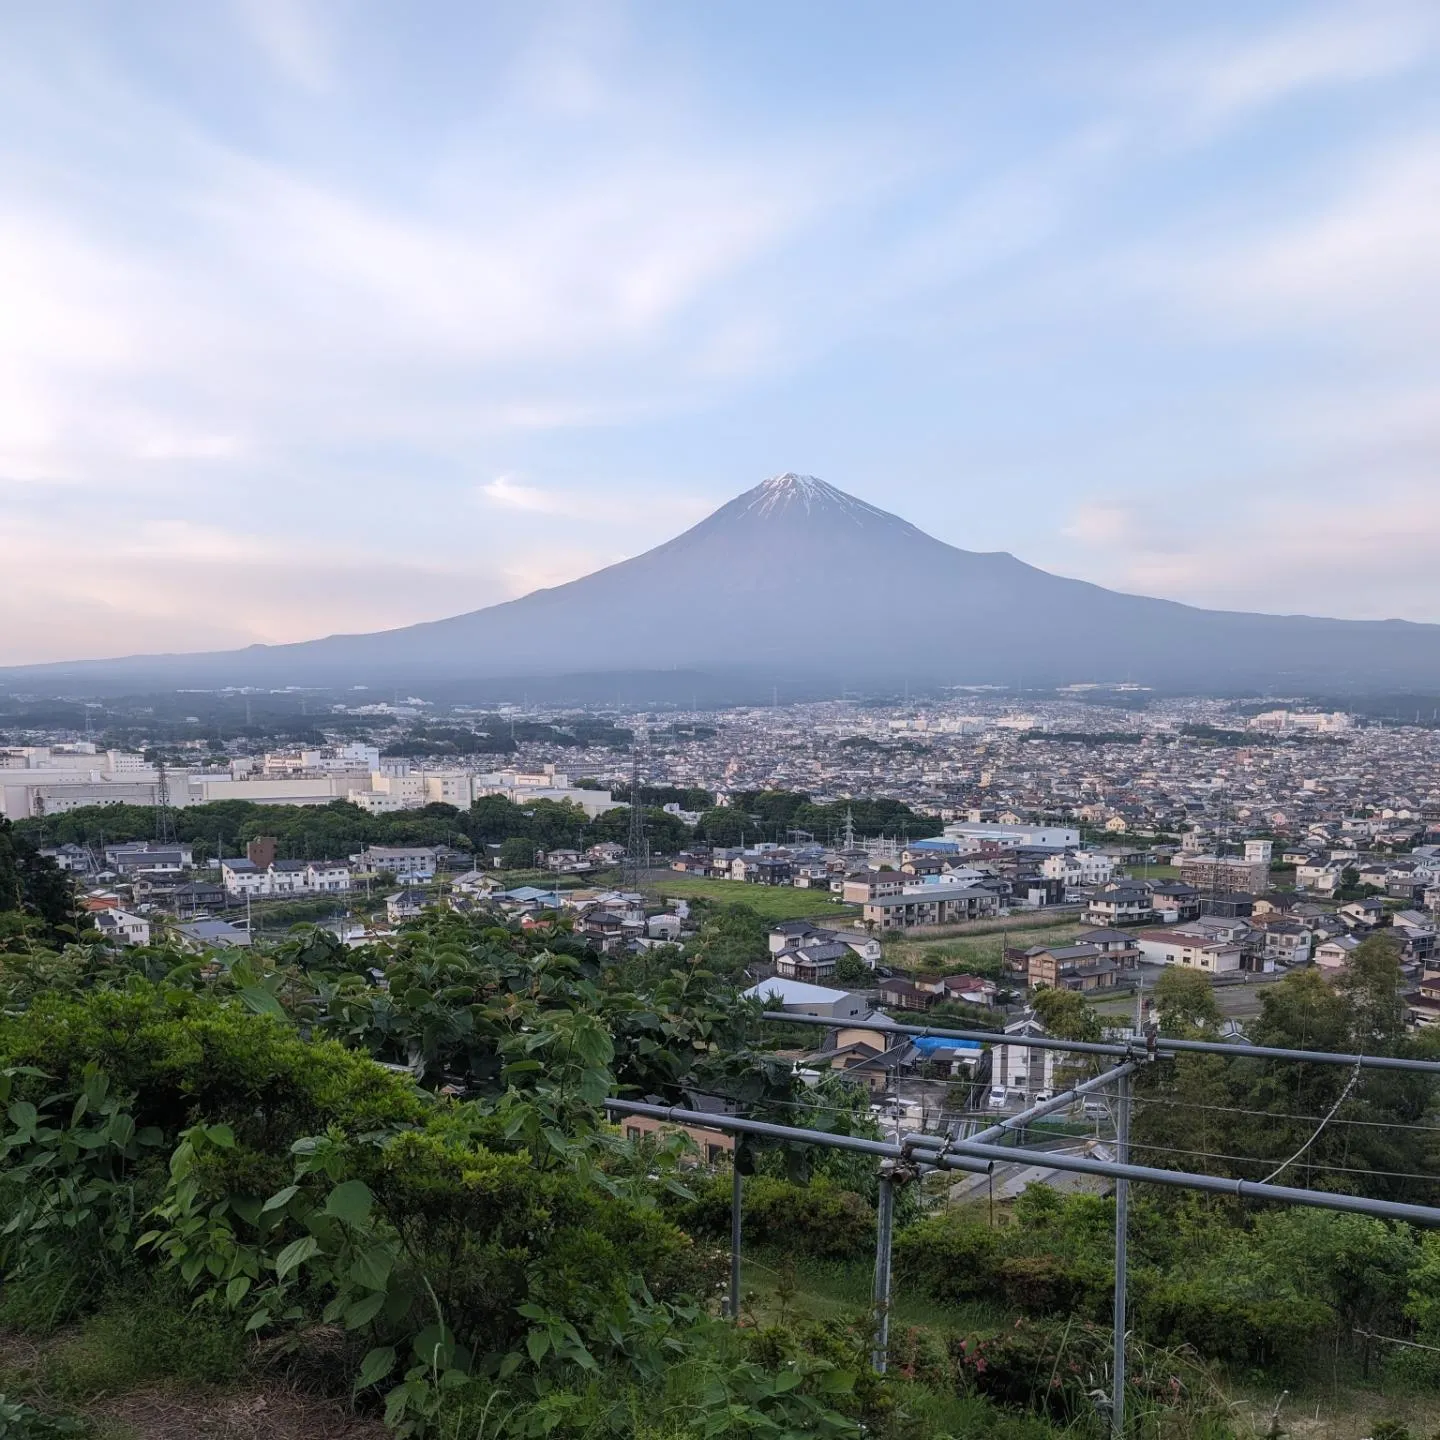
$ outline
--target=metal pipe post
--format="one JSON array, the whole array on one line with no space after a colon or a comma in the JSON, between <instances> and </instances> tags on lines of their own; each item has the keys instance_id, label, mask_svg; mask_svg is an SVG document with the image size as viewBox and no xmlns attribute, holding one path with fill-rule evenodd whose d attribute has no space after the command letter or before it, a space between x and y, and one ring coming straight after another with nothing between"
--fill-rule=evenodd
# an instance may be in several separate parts
<instances>
[{"instance_id":1,"label":"metal pipe post","mask_svg":"<svg viewBox=\"0 0 1440 1440\"><path fill-rule=\"evenodd\" d=\"M605 1108L613 1115L643 1115L681 1126L715 1130L724 1133L751 1134L770 1139L797 1141L889 1159L904 1159L908 1152L905 1144L759 1121L721 1113L693 1111L680 1106L667 1106L607 1098ZM947 1168L984 1173L989 1169L987 1161L966 1161L963 1157L948 1164Z\"/></svg>"},{"instance_id":2,"label":"metal pipe post","mask_svg":"<svg viewBox=\"0 0 1440 1440\"><path fill-rule=\"evenodd\" d=\"M743 1177L738 1164L738 1143L732 1161L732 1201L729 1311L731 1320L738 1323L740 1316L741 1294L741 1252L742 1230Z\"/></svg>"},{"instance_id":3,"label":"metal pipe post","mask_svg":"<svg viewBox=\"0 0 1440 1440\"><path fill-rule=\"evenodd\" d=\"M911 1144L904 1145L750 1120L732 1116L626 1101L606 1100L606 1106L612 1113L647 1115L676 1124L808 1143L890 1158L914 1160L923 1165L983 1174L994 1164L1031 1163L1059 1171L1138 1181L1225 1195L1235 1198L1297 1204L1440 1228L1440 1208L1366 1197L1337 1191L1310 1190L1212 1175L1102 1160L1086 1156L1014 1146L1002 1146L968 1140L950 1141L944 1150Z\"/></svg>"},{"instance_id":4,"label":"metal pipe post","mask_svg":"<svg viewBox=\"0 0 1440 1440\"><path fill-rule=\"evenodd\" d=\"M1040 1102L1007 1119L983 1129L968 1137L966 1143L996 1143L1010 1133L1020 1130L1033 1121L1067 1109L1077 1100L1098 1089L1106 1088L1121 1076L1133 1073L1135 1066L1132 1061L1110 1069L1087 1081L1079 1083L1048 1101ZM912 1141L912 1147L945 1150L950 1142L934 1137L921 1136Z\"/></svg>"},{"instance_id":5,"label":"metal pipe post","mask_svg":"<svg viewBox=\"0 0 1440 1440\"><path fill-rule=\"evenodd\" d=\"M1111 1432L1114 1440L1123 1440L1125 1415L1127 1303L1128 1180L1120 1175L1115 1182L1115 1254ZM1127 1069L1117 1077L1116 1160L1122 1164L1128 1163L1131 1102L1131 1073Z\"/></svg>"},{"instance_id":6,"label":"metal pipe post","mask_svg":"<svg viewBox=\"0 0 1440 1440\"><path fill-rule=\"evenodd\" d=\"M1440 1061L1398 1057L1291 1049L1218 1041L1203 1041L1156 1037L1154 1055L1165 1059L1180 1053L1217 1053L1229 1059L1274 1059L1440 1075ZM1132 1058L1134 1046L1125 1043L1066 1041L1047 1036L1012 1035L1002 1032L969 1030L905 1024L872 1015L868 1020L853 1022L855 1027L886 1034L968 1039L990 1044L1110 1056L1120 1059ZM764 1011L761 1016L764 1021L835 1028L834 1017L793 1014L783 1011Z\"/></svg>"},{"instance_id":7,"label":"metal pipe post","mask_svg":"<svg viewBox=\"0 0 1440 1440\"><path fill-rule=\"evenodd\" d=\"M894 1162L888 1161L882 1164L879 1174L877 1224L877 1243L873 1293L875 1323L872 1364L877 1373L884 1374L887 1368L894 1205Z\"/></svg>"},{"instance_id":8,"label":"metal pipe post","mask_svg":"<svg viewBox=\"0 0 1440 1440\"><path fill-rule=\"evenodd\" d=\"M967 1039L991 1044L1110 1056L1119 1059L1129 1058L1132 1047L1119 1043L1066 1041L1047 1036L1023 1036L988 1030L969 1030L905 1024L872 1014L868 1019L853 1021L853 1027L884 1034ZM767 1021L835 1028L834 1017L794 1014L784 1011L765 1011L760 1017Z\"/></svg>"}]
</instances>

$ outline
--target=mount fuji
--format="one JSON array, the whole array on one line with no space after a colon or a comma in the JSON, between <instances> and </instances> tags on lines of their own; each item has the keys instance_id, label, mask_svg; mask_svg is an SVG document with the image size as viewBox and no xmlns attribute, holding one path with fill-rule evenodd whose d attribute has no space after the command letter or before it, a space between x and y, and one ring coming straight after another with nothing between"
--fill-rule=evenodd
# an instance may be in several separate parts
<instances>
[{"instance_id":1,"label":"mount fuji","mask_svg":"<svg viewBox=\"0 0 1440 1440\"><path fill-rule=\"evenodd\" d=\"M931 537L912 524L813 477L787 472L746 491L685 532L646 552L568 583L455 617L393 630L223 652L53 664L0 671L0 681L99 694L150 686L258 685L453 684L489 678L673 671L776 677L818 692L866 684L1054 684L1085 681L1125 681L1195 691L1420 689L1440 683L1440 626L1396 621L1353 621L1208 610L1114 591L1033 568L1008 553L964 551Z\"/></svg>"}]
</instances>

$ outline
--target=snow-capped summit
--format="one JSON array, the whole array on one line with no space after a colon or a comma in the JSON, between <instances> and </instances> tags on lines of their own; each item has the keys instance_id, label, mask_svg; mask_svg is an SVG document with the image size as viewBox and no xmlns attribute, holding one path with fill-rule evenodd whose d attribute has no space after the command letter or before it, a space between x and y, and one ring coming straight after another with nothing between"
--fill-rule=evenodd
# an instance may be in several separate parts
<instances>
[{"instance_id":1,"label":"snow-capped summit","mask_svg":"<svg viewBox=\"0 0 1440 1440\"><path fill-rule=\"evenodd\" d=\"M827 511L845 515L859 525L873 520L892 521L896 518L814 476L786 472L769 478L731 503L742 505L744 511L760 516L772 516L791 510L803 512L808 518Z\"/></svg>"}]
</instances>

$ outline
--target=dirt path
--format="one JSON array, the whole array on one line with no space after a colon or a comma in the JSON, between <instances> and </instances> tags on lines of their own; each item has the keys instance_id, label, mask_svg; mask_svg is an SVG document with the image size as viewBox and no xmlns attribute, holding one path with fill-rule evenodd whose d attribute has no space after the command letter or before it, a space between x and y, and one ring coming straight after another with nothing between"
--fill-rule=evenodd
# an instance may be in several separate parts
<instances>
[{"instance_id":1,"label":"dirt path","mask_svg":"<svg viewBox=\"0 0 1440 1440\"><path fill-rule=\"evenodd\" d=\"M75 1415L93 1423L104 1440L386 1440L388 1433L378 1420L353 1415L345 1405L276 1384L244 1386L230 1391L191 1389L155 1384L116 1394L101 1395L76 1404L62 1404L43 1390L45 1358L69 1342L65 1334L39 1341L13 1331L0 1332L0 1391L41 1411Z\"/></svg>"}]
</instances>

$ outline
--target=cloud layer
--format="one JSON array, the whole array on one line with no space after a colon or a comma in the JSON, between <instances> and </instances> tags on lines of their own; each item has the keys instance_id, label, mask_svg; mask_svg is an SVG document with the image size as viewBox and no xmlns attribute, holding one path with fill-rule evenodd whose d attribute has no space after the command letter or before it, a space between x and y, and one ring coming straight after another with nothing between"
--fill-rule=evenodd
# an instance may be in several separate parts
<instances>
[{"instance_id":1,"label":"cloud layer","mask_svg":"<svg viewBox=\"0 0 1440 1440\"><path fill-rule=\"evenodd\" d=\"M1042 28L1003 16L977 28L948 6L898 17L880 6L666 13L619 6L443 7L425 28L387 6L239 0L228 9L158 4L124 18L56 6L7 11L0 32L0 663L295 639L452 614L567 578L658 542L768 472L813 470L963 546L1010 549L1052 569L1201 603L1440 620L1439 362L1432 358L1440 301L1440 38L1431 6L1213 8L1162 23L1112 13L1101 27L1057 3Z\"/></svg>"}]
</instances>

